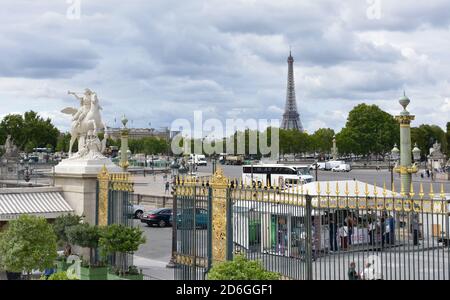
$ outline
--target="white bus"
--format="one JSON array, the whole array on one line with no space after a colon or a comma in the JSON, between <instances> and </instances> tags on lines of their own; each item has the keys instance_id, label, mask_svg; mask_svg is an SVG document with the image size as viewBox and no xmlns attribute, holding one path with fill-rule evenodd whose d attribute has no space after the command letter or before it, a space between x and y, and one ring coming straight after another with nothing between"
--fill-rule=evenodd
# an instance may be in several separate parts
<instances>
[{"instance_id":1,"label":"white bus","mask_svg":"<svg viewBox=\"0 0 450 300\"><path fill-rule=\"evenodd\" d=\"M252 185L252 181L257 186L265 186L269 185L272 186L276 185L282 187L308 183L313 181L313 176L310 175L309 165L304 165L289 166L291 165L263 164L265 165L244 166L243 169L242 180L247 185Z\"/></svg>"}]
</instances>

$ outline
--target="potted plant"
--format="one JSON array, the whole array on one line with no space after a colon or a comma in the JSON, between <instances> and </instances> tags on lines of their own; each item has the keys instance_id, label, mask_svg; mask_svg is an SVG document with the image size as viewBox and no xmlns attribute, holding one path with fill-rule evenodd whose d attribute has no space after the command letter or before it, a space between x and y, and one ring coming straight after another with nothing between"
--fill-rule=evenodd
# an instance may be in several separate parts
<instances>
[{"instance_id":1,"label":"potted plant","mask_svg":"<svg viewBox=\"0 0 450 300\"><path fill-rule=\"evenodd\" d=\"M83 218L83 217L77 215L67 214L68 215L63 215L55 219L53 225L53 229L55 233L57 238L58 246L64 248L64 253L62 256L58 256L55 262L56 268L58 272L62 272L67 270L70 265L71 264L67 262L67 258L72 254L72 249L71 245L68 240L67 233L68 229L73 226L79 225Z\"/></svg>"},{"instance_id":2,"label":"potted plant","mask_svg":"<svg viewBox=\"0 0 450 300\"><path fill-rule=\"evenodd\" d=\"M129 227L122 225L114 224L103 228L99 241L99 246L103 257L110 255L117 254L117 263L115 267L110 269L108 273L108 280L128 279L129 280L142 280L143 278L142 272L138 271L135 266L127 267L126 259L127 255L132 254L137 251L140 245L145 243L145 237L143 237L143 232L138 228Z\"/></svg>"},{"instance_id":3,"label":"potted plant","mask_svg":"<svg viewBox=\"0 0 450 300\"><path fill-rule=\"evenodd\" d=\"M29 279L30 275L33 270L42 270L53 267L53 263L57 256L57 247L55 234L51 226L44 218L26 215L22 215L18 219L10 221L6 230L0 234L0 268L12 273L23 273L27 274L26 278Z\"/></svg>"},{"instance_id":4,"label":"potted plant","mask_svg":"<svg viewBox=\"0 0 450 300\"><path fill-rule=\"evenodd\" d=\"M100 232L98 226L92 226L86 223L70 227L67 232L68 241L73 244L85 248L89 248L89 261L82 260L80 268L80 280L107 280L107 266L100 260L96 256L96 250L98 246L100 236Z\"/></svg>"}]
</instances>

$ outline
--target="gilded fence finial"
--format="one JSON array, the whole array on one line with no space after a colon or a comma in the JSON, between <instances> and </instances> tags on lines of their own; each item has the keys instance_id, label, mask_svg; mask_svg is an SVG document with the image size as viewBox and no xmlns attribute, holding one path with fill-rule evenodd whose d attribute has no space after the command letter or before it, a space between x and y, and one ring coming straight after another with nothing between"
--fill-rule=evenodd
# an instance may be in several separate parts
<instances>
[{"instance_id":1,"label":"gilded fence finial","mask_svg":"<svg viewBox=\"0 0 450 300\"><path fill-rule=\"evenodd\" d=\"M433 187L433 183L430 183L430 190L429 195L430 199L433 199L435 194L434 193Z\"/></svg>"},{"instance_id":2,"label":"gilded fence finial","mask_svg":"<svg viewBox=\"0 0 450 300\"><path fill-rule=\"evenodd\" d=\"M348 181L346 181L345 186L344 194L345 193L348 197L349 193L349 190Z\"/></svg>"},{"instance_id":3,"label":"gilded fence finial","mask_svg":"<svg viewBox=\"0 0 450 300\"><path fill-rule=\"evenodd\" d=\"M401 181L401 188L400 195L404 197L406 195L405 191L405 187L404 186L403 181Z\"/></svg>"},{"instance_id":4,"label":"gilded fence finial","mask_svg":"<svg viewBox=\"0 0 450 300\"><path fill-rule=\"evenodd\" d=\"M327 181L326 188L326 194L329 195L330 195L331 191L330 190L330 183L331 182Z\"/></svg>"},{"instance_id":5,"label":"gilded fence finial","mask_svg":"<svg viewBox=\"0 0 450 300\"><path fill-rule=\"evenodd\" d=\"M318 180L317 185L317 195L320 195L321 192L320 187L320 183Z\"/></svg>"},{"instance_id":6,"label":"gilded fence finial","mask_svg":"<svg viewBox=\"0 0 450 300\"><path fill-rule=\"evenodd\" d=\"M386 183L386 179L384 179L383 182L383 192L382 193L385 198L387 195Z\"/></svg>"},{"instance_id":7,"label":"gilded fence finial","mask_svg":"<svg viewBox=\"0 0 450 300\"><path fill-rule=\"evenodd\" d=\"M337 181L336 182L336 195L338 196L340 192L339 189L339 185Z\"/></svg>"},{"instance_id":8,"label":"gilded fence finial","mask_svg":"<svg viewBox=\"0 0 450 300\"><path fill-rule=\"evenodd\" d=\"M423 198L425 194L424 191L423 187L423 183L420 183L420 185L419 194L418 194L421 199Z\"/></svg>"},{"instance_id":9,"label":"gilded fence finial","mask_svg":"<svg viewBox=\"0 0 450 300\"><path fill-rule=\"evenodd\" d=\"M369 194L368 184L366 181L365 186L365 192L366 198Z\"/></svg>"},{"instance_id":10,"label":"gilded fence finial","mask_svg":"<svg viewBox=\"0 0 450 300\"><path fill-rule=\"evenodd\" d=\"M395 185L393 182L392 187L392 196L395 197L397 193L396 194Z\"/></svg>"},{"instance_id":11,"label":"gilded fence finial","mask_svg":"<svg viewBox=\"0 0 450 300\"><path fill-rule=\"evenodd\" d=\"M375 198L378 194L377 187L376 178L374 181L374 189L373 193L375 196Z\"/></svg>"},{"instance_id":12,"label":"gilded fence finial","mask_svg":"<svg viewBox=\"0 0 450 300\"><path fill-rule=\"evenodd\" d=\"M355 182L355 195L358 196L359 194L359 187L358 182Z\"/></svg>"},{"instance_id":13,"label":"gilded fence finial","mask_svg":"<svg viewBox=\"0 0 450 300\"><path fill-rule=\"evenodd\" d=\"M413 184L411 181L410 188L410 193L409 193L411 198L414 197L415 194L413 186Z\"/></svg>"},{"instance_id":14,"label":"gilded fence finial","mask_svg":"<svg viewBox=\"0 0 450 300\"><path fill-rule=\"evenodd\" d=\"M440 194L441 198L444 199L446 198L444 187L444 185L445 184L441 183Z\"/></svg>"}]
</instances>

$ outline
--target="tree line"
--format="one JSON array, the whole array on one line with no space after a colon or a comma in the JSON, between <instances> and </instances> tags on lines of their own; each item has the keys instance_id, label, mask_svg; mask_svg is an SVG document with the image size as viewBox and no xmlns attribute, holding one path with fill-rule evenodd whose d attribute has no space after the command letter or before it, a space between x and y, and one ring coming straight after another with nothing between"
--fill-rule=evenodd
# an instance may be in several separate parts
<instances>
[{"instance_id":1,"label":"tree line","mask_svg":"<svg viewBox=\"0 0 450 300\"><path fill-rule=\"evenodd\" d=\"M390 152L395 144L400 145L399 124L392 115L382 110L377 106L363 103L354 107L349 113L345 126L337 134L332 128L321 128L310 134L306 132L279 129L279 154L293 154L316 153L323 155L330 155L333 143L334 136L340 155L358 155L363 156L378 155L383 157ZM22 114L9 114L0 121L0 144L4 144L8 135L11 135L14 142L21 151L32 152L33 148L47 147L57 151L68 152L71 135L67 133L60 132L52 123L50 118L43 118L33 111ZM450 154L450 123L448 121L445 132L440 126L425 124L411 128L411 134L412 144L416 143L421 150L422 157L426 157L430 149L437 140L441 144L442 153ZM226 144L232 139L234 143L234 152L238 153L239 142L243 136L245 140L245 155L252 154L249 147L252 135L257 134L257 156L262 155L259 146L259 139L265 138L269 147L273 128L268 127L264 132L257 132L250 130L238 131L231 137L215 140L211 144L214 148L226 150ZM145 138L129 140L129 147L132 153L157 154L170 152L170 142L157 137L145 137ZM107 145L120 147L120 140L108 139ZM196 143L204 141L191 140L191 150ZM75 143L73 151L77 151L77 143ZM182 140L181 145L186 142Z\"/></svg>"}]
</instances>

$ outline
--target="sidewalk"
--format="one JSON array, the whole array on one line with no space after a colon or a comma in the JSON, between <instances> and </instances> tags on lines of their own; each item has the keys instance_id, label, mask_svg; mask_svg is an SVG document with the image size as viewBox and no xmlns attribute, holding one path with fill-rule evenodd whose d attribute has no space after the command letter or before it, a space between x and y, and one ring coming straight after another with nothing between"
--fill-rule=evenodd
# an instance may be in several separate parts
<instances>
[{"instance_id":1,"label":"sidewalk","mask_svg":"<svg viewBox=\"0 0 450 300\"><path fill-rule=\"evenodd\" d=\"M134 255L136 256L133 257L134 263L138 268L143 270L144 276L147 276L154 280L174 280L174 268L166 268L168 261L166 262L154 260Z\"/></svg>"}]
</instances>

